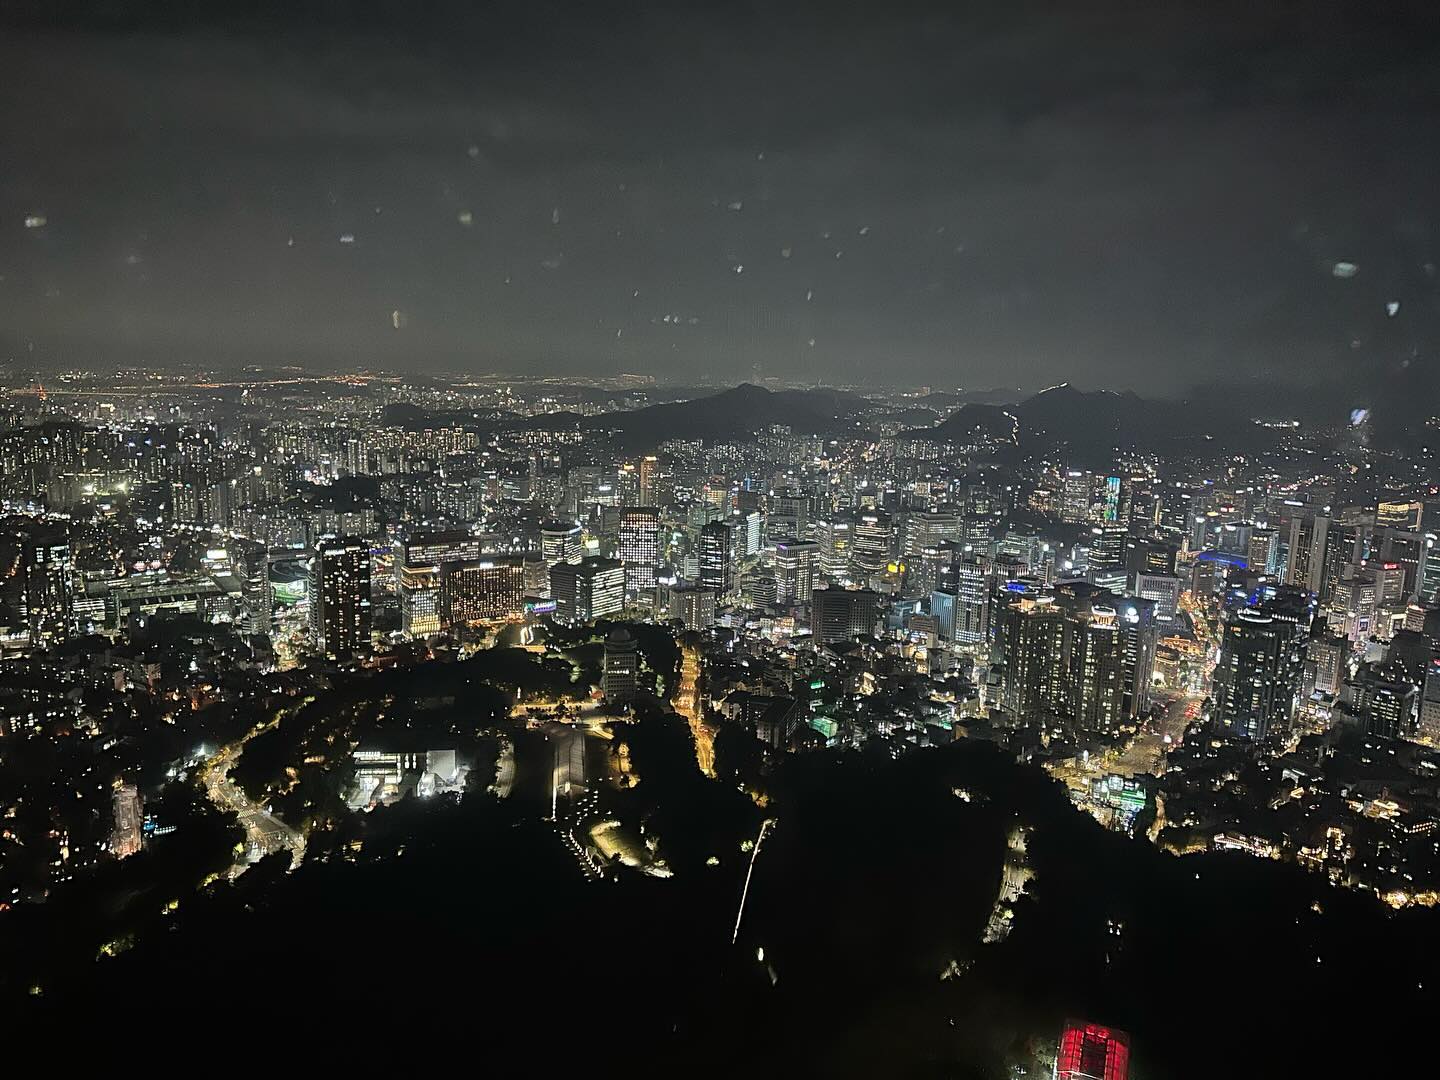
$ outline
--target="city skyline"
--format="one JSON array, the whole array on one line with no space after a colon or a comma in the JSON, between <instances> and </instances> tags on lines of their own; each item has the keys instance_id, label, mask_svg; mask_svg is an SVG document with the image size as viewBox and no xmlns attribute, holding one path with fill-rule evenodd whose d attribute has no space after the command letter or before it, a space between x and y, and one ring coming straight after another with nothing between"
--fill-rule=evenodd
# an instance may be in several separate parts
<instances>
[{"instance_id":1,"label":"city skyline","mask_svg":"<svg viewBox=\"0 0 1440 1080\"><path fill-rule=\"evenodd\" d=\"M1424 1073L1432 1065L1440 948L1440 282L1440 8L1414 0L819 3L478 5L455 0L0 0L0 1004L19 1060L143 1069L164 1061L358 1069L691 1076L1115 1080Z\"/></svg>"}]
</instances>

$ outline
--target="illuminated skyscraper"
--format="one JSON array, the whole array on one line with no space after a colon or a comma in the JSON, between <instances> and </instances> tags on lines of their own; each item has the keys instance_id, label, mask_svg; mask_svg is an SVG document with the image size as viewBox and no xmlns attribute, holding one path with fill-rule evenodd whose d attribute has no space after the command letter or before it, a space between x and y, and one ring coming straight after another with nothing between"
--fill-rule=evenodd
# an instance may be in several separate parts
<instances>
[{"instance_id":1,"label":"illuminated skyscraper","mask_svg":"<svg viewBox=\"0 0 1440 1080\"><path fill-rule=\"evenodd\" d=\"M790 537L806 537L810 528L811 500L807 494L791 491L771 492L767 499L768 506L766 532L768 539L773 540Z\"/></svg>"},{"instance_id":2,"label":"illuminated skyscraper","mask_svg":"<svg viewBox=\"0 0 1440 1080\"><path fill-rule=\"evenodd\" d=\"M1420 572L1419 597L1427 603L1434 603L1440 595L1440 534L1428 531L1424 534L1424 543L1425 549Z\"/></svg>"},{"instance_id":3,"label":"illuminated skyscraper","mask_svg":"<svg viewBox=\"0 0 1440 1080\"><path fill-rule=\"evenodd\" d=\"M988 639L991 578L990 570L981 559L967 557L955 562L953 570L955 596L952 640L961 645L978 645Z\"/></svg>"},{"instance_id":4,"label":"illuminated skyscraper","mask_svg":"<svg viewBox=\"0 0 1440 1080\"><path fill-rule=\"evenodd\" d=\"M1129 514L1129 501L1126 497L1126 485L1123 477L1116 475L1105 476L1102 486L1102 520L1107 523L1120 523L1128 526Z\"/></svg>"},{"instance_id":5,"label":"illuminated skyscraper","mask_svg":"<svg viewBox=\"0 0 1440 1080\"><path fill-rule=\"evenodd\" d=\"M776 542L776 603L782 606L792 606L807 603L814 588L819 551L818 545L813 541L786 539Z\"/></svg>"},{"instance_id":6,"label":"illuminated skyscraper","mask_svg":"<svg viewBox=\"0 0 1440 1080\"><path fill-rule=\"evenodd\" d=\"M574 564L579 562L582 557L582 527L574 522L558 521L547 521L541 525L541 553L548 569L560 563Z\"/></svg>"},{"instance_id":7,"label":"illuminated skyscraper","mask_svg":"<svg viewBox=\"0 0 1440 1080\"><path fill-rule=\"evenodd\" d=\"M698 629L714 623L717 599L715 591L701 586L690 586L671 589L669 603L670 617L681 621L686 629Z\"/></svg>"},{"instance_id":8,"label":"illuminated skyscraper","mask_svg":"<svg viewBox=\"0 0 1440 1080\"><path fill-rule=\"evenodd\" d=\"M1094 479L1090 471L1070 470L1063 475L1059 513L1062 521L1072 524L1082 524L1090 521L1093 498Z\"/></svg>"},{"instance_id":9,"label":"illuminated skyscraper","mask_svg":"<svg viewBox=\"0 0 1440 1080\"><path fill-rule=\"evenodd\" d=\"M1312 636L1307 646L1307 664L1314 669L1314 690L1325 695L1335 695L1339 693L1346 673L1346 665L1351 647L1346 638L1329 633L1327 628ZM1322 622L1317 621L1317 627L1325 627Z\"/></svg>"},{"instance_id":10,"label":"illuminated skyscraper","mask_svg":"<svg viewBox=\"0 0 1440 1080\"><path fill-rule=\"evenodd\" d=\"M1007 714L1023 722L1063 713L1065 700L1064 667L1062 661L1065 636L1064 616L1051 595L1001 594L1007 602L996 610L998 652L1003 660L1002 707Z\"/></svg>"},{"instance_id":11,"label":"illuminated skyscraper","mask_svg":"<svg viewBox=\"0 0 1440 1080\"><path fill-rule=\"evenodd\" d=\"M21 539L20 572L25 614L32 644L46 644L65 639L71 633L72 611L71 550L68 536L64 531L36 526L24 532Z\"/></svg>"},{"instance_id":12,"label":"illuminated skyscraper","mask_svg":"<svg viewBox=\"0 0 1440 1080\"><path fill-rule=\"evenodd\" d=\"M1265 738L1269 733L1287 729L1292 718L1302 681L1309 627L1308 609L1302 612L1289 600L1230 612L1224 627L1220 658L1214 672L1213 697L1215 719L1238 735L1257 740Z\"/></svg>"},{"instance_id":13,"label":"illuminated skyscraper","mask_svg":"<svg viewBox=\"0 0 1440 1080\"><path fill-rule=\"evenodd\" d=\"M1372 554L1378 547L1380 563L1398 564L1402 572L1401 599L1408 601L1418 595L1422 587L1423 567L1428 550L1426 539L1423 533L1387 527L1377 539Z\"/></svg>"},{"instance_id":14,"label":"illuminated skyscraper","mask_svg":"<svg viewBox=\"0 0 1440 1080\"><path fill-rule=\"evenodd\" d=\"M703 588L709 589L720 595L725 595L730 591L732 583L731 558L731 530L725 522L716 521L708 523L701 528L698 539L698 584Z\"/></svg>"},{"instance_id":15,"label":"illuminated skyscraper","mask_svg":"<svg viewBox=\"0 0 1440 1080\"><path fill-rule=\"evenodd\" d=\"M960 512L955 509L936 509L921 511L912 511L905 520L905 538L901 550L908 563L914 563L925 549L937 550L943 542L957 543L963 538L964 526Z\"/></svg>"},{"instance_id":16,"label":"illuminated skyscraper","mask_svg":"<svg viewBox=\"0 0 1440 1080\"><path fill-rule=\"evenodd\" d=\"M624 606L625 586L625 571L620 561L591 556L576 564L559 564L551 572L552 597L556 602L556 619L572 625L584 624L622 612Z\"/></svg>"},{"instance_id":17,"label":"illuminated skyscraper","mask_svg":"<svg viewBox=\"0 0 1440 1080\"><path fill-rule=\"evenodd\" d=\"M313 643L317 652L333 660L341 660L368 653L371 645L370 555L368 544L357 538L335 538L320 540L311 561L310 604Z\"/></svg>"},{"instance_id":18,"label":"illuminated skyscraper","mask_svg":"<svg viewBox=\"0 0 1440 1080\"><path fill-rule=\"evenodd\" d=\"M892 522L889 514L879 510L859 512L855 517L853 530L852 563L852 576L858 583L867 584L870 577L882 571L889 559L893 539Z\"/></svg>"},{"instance_id":19,"label":"illuminated skyscraper","mask_svg":"<svg viewBox=\"0 0 1440 1080\"><path fill-rule=\"evenodd\" d=\"M1179 597L1183 590L1181 579L1173 575L1146 573L1137 573L1135 577L1134 595L1155 602L1157 613L1168 619L1172 619L1177 615Z\"/></svg>"},{"instance_id":20,"label":"illuminated skyscraper","mask_svg":"<svg viewBox=\"0 0 1440 1080\"><path fill-rule=\"evenodd\" d=\"M1080 730L1092 732L1115 732L1125 720L1125 646L1117 611L1109 605L1093 604L1083 611L1072 613L1067 621L1068 670L1066 676L1071 698L1067 710Z\"/></svg>"},{"instance_id":21,"label":"illuminated skyscraper","mask_svg":"<svg viewBox=\"0 0 1440 1080\"><path fill-rule=\"evenodd\" d=\"M1146 537L1132 536L1125 539L1125 569L1132 573L1175 573L1175 546L1160 540L1153 540Z\"/></svg>"},{"instance_id":22,"label":"illuminated skyscraper","mask_svg":"<svg viewBox=\"0 0 1440 1080\"><path fill-rule=\"evenodd\" d=\"M660 551L660 519L657 509L646 507L626 507L621 512L619 528L618 556L624 568L626 593L630 596L638 596L645 593L653 594L656 585Z\"/></svg>"},{"instance_id":23,"label":"illuminated skyscraper","mask_svg":"<svg viewBox=\"0 0 1440 1080\"><path fill-rule=\"evenodd\" d=\"M1359 561L1362 553L1363 530L1358 526L1343 524L1324 515L1295 517L1291 523L1288 549L1287 584L1313 592L1324 604L1330 600L1341 579L1342 567Z\"/></svg>"},{"instance_id":24,"label":"illuminated skyscraper","mask_svg":"<svg viewBox=\"0 0 1440 1080\"><path fill-rule=\"evenodd\" d=\"M414 639L439 633L444 627L441 597L441 569L444 564L479 559L481 552L480 539L463 530L418 532L402 545L399 560L397 589L403 633Z\"/></svg>"},{"instance_id":25,"label":"illuminated skyscraper","mask_svg":"<svg viewBox=\"0 0 1440 1080\"><path fill-rule=\"evenodd\" d=\"M850 563L854 534L853 524L847 516L827 515L814 522L813 536L819 546L819 568L822 575L833 583L843 583L850 580Z\"/></svg>"},{"instance_id":26,"label":"illuminated skyscraper","mask_svg":"<svg viewBox=\"0 0 1440 1080\"><path fill-rule=\"evenodd\" d=\"M1087 732L1113 734L1139 717L1147 709L1156 651L1155 606L1150 600L1116 596L1087 583L1077 582L1057 587L1054 593L1004 592L995 612L998 654L1003 661L1002 704L1005 711L1021 722L1062 722Z\"/></svg>"},{"instance_id":27,"label":"illuminated skyscraper","mask_svg":"<svg viewBox=\"0 0 1440 1080\"><path fill-rule=\"evenodd\" d=\"M1126 553L1127 527L1120 524L1109 523L1091 528L1089 565L1092 570L1121 570L1125 567Z\"/></svg>"},{"instance_id":28,"label":"illuminated skyscraper","mask_svg":"<svg viewBox=\"0 0 1440 1080\"><path fill-rule=\"evenodd\" d=\"M640 459L638 466L638 495L641 505L653 505L655 501L656 491L655 487L659 469L658 459L652 455Z\"/></svg>"}]
</instances>

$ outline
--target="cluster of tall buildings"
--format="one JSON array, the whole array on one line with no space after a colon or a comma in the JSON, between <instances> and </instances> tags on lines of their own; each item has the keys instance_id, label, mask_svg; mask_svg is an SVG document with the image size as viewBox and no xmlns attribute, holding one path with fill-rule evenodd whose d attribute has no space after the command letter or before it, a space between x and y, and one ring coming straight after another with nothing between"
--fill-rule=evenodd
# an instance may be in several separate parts
<instances>
[{"instance_id":1,"label":"cluster of tall buildings","mask_svg":"<svg viewBox=\"0 0 1440 1080\"><path fill-rule=\"evenodd\" d=\"M1134 725L1150 705L1158 634L1154 601L1117 595L1090 583L1070 582L1041 590L1027 586L1007 593L996 606L995 659L1000 676L1001 708L1018 721L1078 733L1113 736Z\"/></svg>"},{"instance_id":2,"label":"cluster of tall buildings","mask_svg":"<svg viewBox=\"0 0 1440 1080\"><path fill-rule=\"evenodd\" d=\"M402 633L409 638L422 638L444 632L455 625L518 618L523 612L525 594L525 562L521 556L483 553L479 539L465 530L418 532L400 546L397 589Z\"/></svg>"}]
</instances>

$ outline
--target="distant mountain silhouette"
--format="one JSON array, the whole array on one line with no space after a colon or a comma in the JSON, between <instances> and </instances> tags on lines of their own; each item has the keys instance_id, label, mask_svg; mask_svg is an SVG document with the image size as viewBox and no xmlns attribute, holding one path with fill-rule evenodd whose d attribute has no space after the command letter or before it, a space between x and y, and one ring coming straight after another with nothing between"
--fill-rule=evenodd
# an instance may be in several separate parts
<instances>
[{"instance_id":1,"label":"distant mountain silhouette","mask_svg":"<svg viewBox=\"0 0 1440 1080\"><path fill-rule=\"evenodd\" d=\"M629 412L610 413L583 420L584 429L609 432L618 445L627 449L649 448L669 439L697 439L716 440L744 438L771 425L784 425L799 433L828 435L863 431L855 419L868 404L864 399L844 392L824 389L771 391L749 383L713 395L680 402L659 404Z\"/></svg>"},{"instance_id":2,"label":"distant mountain silhouette","mask_svg":"<svg viewBox=\"0 0 1440 1080\"><path fill-rule=\"evenodd\" d=\"M1247 449L1271 440L1274 435L1254 425L1248 412L1214 401L1145 400L1132 392L1082 391L1064 382L1008 407L967 403L937 426L910 431L908 436L967 444L984 435L992 441L1012 442L1032 453L1064 451L1073 462L1112 459L1115 447L1160 451L1181 449L1186 442L1217 441L1230 448Z\"/></svg>"}]
</instances>

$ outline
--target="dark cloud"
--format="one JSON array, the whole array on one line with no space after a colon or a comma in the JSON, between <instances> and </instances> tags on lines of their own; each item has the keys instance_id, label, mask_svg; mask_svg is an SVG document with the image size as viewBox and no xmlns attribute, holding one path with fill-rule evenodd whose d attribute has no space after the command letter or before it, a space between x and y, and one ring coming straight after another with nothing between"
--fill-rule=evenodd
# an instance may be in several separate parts
<instances>
[{"instance_id":1,"label":"dark cloud","mask_svg":"<svg viewBox=\"0 0 1440 1080\"><path fill-rule=\"evenodd\" d=\"M0 36L0 339L12 354L65 363L112 359L348 363L725 378L754 371L800 379L1036 385L1059 379L1169 391L1206 377L1380 372L1400 355L1424 357L1440 324L1433 175L1440 162L1440 52L1431 8L1416 4L1079 3L717 7L713 13L662 5L288 4L10 4ZM1361 267L1348 281L1330 273L1342 258Z\"/></svg>"}]
</instances>

